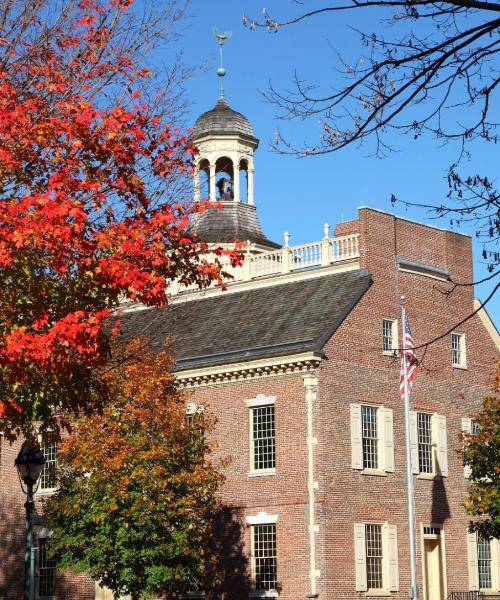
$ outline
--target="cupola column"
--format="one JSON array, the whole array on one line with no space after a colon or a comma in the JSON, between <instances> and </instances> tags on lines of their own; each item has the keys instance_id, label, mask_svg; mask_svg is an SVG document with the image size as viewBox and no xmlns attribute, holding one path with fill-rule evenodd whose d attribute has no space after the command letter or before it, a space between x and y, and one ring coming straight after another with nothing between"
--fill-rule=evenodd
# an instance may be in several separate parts
<instances>
[{"instance_id":1,"label":"cupola column","mask_svg":"<svg viewBox=\"0 0 500 600\"><path fill-rule=\"evenodd\" d=\"M238 160L237 159L233 166L233 197L236 202L241 202L240 189L240 169Z\"/></svg>"},{"instance_id":2,"label":"cupola column","mask_svg":"<svg viewBox=\"0 0 500 600\"><path fill-rule=\"evenodd\" d=\"M200 198L200 170L198 164L195 168L194 177L194 200L195 202L199 202Z\"/></svg>"},{"instance_id":3,"label":"cupola column","mask_svg":"<svg viewBox=\"0 0 500 600\"><path fill-rule=\"evenodd\" d=\"M216 200L216 166L214 161L210 164L209 173L209 197L210 201L215 202Z\"/></svg>"},{"instance_id":4,"label":"cupola column","mask_svg":"<svg viewBox=\"0 0 500 600\"><path fill-rule=\"evenodd\" d=\"M254 173L253 162L248 165L249 166L247 174L248 180L248 193L247 191L248 197L248 204L253 205L254 205Z\"/></svg>"}]
</instances>

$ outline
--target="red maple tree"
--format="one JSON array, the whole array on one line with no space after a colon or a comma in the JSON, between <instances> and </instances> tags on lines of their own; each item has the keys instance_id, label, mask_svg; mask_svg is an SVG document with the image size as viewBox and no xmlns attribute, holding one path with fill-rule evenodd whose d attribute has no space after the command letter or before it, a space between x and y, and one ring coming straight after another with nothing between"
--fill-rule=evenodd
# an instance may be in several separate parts
<instances>
[{"instance_id":1,"label":"red maple tree","mask_svg":"<svg viewBox=\"0 0 500 600\"><path fill-rule=\"evenodd\" d=\"M212 251L188 232L190 214L205 207L170 199L165 190L170 178L191 173L194 148L185 135L153 113L141 98L141 82L149 72L117 50L113 61L111 18L119 11L129 10L131 0L81 0L73 8L72 21L63 28L54 28L31 45L14 28L0 31L0 425L6 435L30 434L34 420L53 428L56 411L89 412L99 406L105 396L105 385L95 373L109 358L110 340L119 328L109 325L114 310L124 298L150 305L166 305L168 285L173 279L206 287L223 276L219 257L226 252L234 265L241 260L238 252ZM102 101L98 91L118 74L122 83L112 100Z\"/></svg>"}]
</instances>

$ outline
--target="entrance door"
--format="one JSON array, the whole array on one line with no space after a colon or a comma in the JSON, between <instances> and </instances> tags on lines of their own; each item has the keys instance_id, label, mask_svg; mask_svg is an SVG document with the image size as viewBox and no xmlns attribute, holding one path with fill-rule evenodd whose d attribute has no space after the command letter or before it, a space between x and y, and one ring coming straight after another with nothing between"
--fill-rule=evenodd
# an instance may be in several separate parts
<instances>
[{"instance_id":1,"label":"entrance door","mask_svg":"<svg viewBox=\"0 0 500 600\"><path fill-rule=\"evenodd\" d=\"M424 539L425 578L425 582L426 600L444 600L444 580L443 573L442 556L440 538L434 539Z\"/></svg>"}]
</instances>

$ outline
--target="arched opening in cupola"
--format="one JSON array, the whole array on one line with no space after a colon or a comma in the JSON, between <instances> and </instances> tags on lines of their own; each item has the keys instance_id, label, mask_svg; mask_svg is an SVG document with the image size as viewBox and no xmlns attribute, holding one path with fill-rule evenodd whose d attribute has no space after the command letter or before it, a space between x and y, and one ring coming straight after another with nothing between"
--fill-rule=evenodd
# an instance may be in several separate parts
<instances>
[{"instance_id":1,"label":"arched opening in cupola","mask_svg":"<svg viewBox=\"0 0 500 600\"><path fill-rule=\"evenodd\" d=\"M216 162L215 174L216 180L216 192L218 200L234 200L234 171L233 162L227 157L220 157Z\"/></svg>"},{"instance_id":2,"label":"arched opening in cupola","mask_svg":"<svg viewBox=\"0 0 500 600\"><path fill-rule=\"evenodd\" d=\"M208 199L210 195L210 165L208 159L201 159L198 164L198 181L199 199L202 200Z\"/></svg>"},{"instance_id":3,"label":"arched opening in cupola","mask_svg":"<svg viewBox=\"0 0 500 600\"><path fill-rule=\"evenodd\" d=\"M239 165L239 200L242 202L248 202L248 161L245 159L241 159Z\"/></svg>"}]
</instances>

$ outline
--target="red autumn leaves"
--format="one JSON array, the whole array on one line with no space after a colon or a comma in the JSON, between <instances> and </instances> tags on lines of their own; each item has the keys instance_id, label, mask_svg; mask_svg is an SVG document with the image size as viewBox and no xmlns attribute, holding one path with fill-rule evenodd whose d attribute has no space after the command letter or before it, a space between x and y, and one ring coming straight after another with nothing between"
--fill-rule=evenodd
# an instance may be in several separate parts
<instances>
[{"instance_id":1,"label":"red autumn leaves","mask_svg":"<svg viewBox=\"0 0 500 600\"><path fill-rule=\"evenodd\" d=\"M222 278L218 256L227 253L235 264L241 259L236 252L217 251L210 255L206 247L188 232L190 214L204 208L169 197L168 184L191 172L194 149L186 136L160 119L138 98L141 79L149 72L128 57L117 55L115 61L100 60L100 51L113 40L109 23L113 10L125 11L131 2L86 2L81 2L70 31L54 29L44 42L25 45L9 31L0 32L0 275L0 420L5 433L30 430L33 420L49 420L56 409L86 410L94 401L90 397L101 392L101 386L93 378L93 370L109 360L110 338L117 329L107 325L120 301L127 299L150 305L166 305L169 283L175 278L204 287ZM98 91L116 78L115 98L105 101Z\"/></svg>"}]
</instances>

